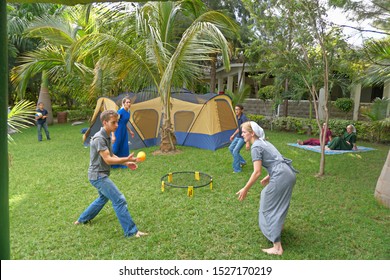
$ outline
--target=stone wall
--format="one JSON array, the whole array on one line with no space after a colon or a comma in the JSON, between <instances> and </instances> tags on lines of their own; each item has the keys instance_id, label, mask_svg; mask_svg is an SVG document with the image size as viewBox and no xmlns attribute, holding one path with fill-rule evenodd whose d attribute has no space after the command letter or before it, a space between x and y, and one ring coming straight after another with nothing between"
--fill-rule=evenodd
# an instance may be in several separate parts
<instances>
[{"instance_id":1,"label":"stone wall","mask_svg":"<svg viewBox=\"0 0 390 280\"><path fill-rule=\"evenodd\" d=\"M273 101L267 101L265 102L259 99L246 99L242 105L244 106L244 112L247 114L251 114L268 116L272 116ZM310 102L306 100L298 101L288 100L288 116L295 117L305 118L309 118L310 106ZM333 105L329 106L328 105L329 115L331 119L346 119L353 120L353 114L352 110L347 114L341 111ZM361 103L359 110L359 120L366 120L360 113L361 112L360 108L369 106L371 103ZM281 104L279 108L279 116L284 116L284 104ZM315 118L315 111L313 105L312 110L312 117Z\"/></svg>"}]
</instances>

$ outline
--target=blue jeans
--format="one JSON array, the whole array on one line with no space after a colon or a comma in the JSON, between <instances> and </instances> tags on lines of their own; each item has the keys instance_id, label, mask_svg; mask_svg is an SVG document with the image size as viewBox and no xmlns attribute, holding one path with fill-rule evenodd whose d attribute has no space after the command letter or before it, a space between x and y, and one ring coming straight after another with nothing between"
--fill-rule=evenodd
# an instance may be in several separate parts
<instances>
[{"instance_id":1,"label":"blue jeans","mask_svg":"<svg viewBox=\"0 0 390 280\"><path fill-rule=\"evenodd\" d=\"M100 177L96 180L90 180L91 184L98 190L99 197L89 205L89 206L80 216L78 220L81 223L85 223L93 219L102 209L107 202L111 200L113 208L122 227L124 232L125 236L131 236L137 233L138 230L128 210L126 200L124 196L108 176Z\"/></svg>"},{"instance_id":2,"label":"blue jeans","mask_svg":"<svg viewBox=\"0 0 390 280\"><path fill-rule=\"evenodd\" d=\"M38 141L42 141L42 131L41 133L42 128L44 129L46 136L47 139L50 140L50 136L49 134L47 122L45 122L42 124L37 123L38 135Z\"/></svg>"},{"instance_id":3,"label":"blue jeans","mask_svg":"<svg viewBox=\"0 0 390 280\"><path fill-rule=\"evenodd\" d=\"M240 155L240 151L244 145L245 143L244 139L243 138L235 137L229 147L229 150L233 156L233 171L236 172L241 172L241 166L242 164L246 164L246 162L242 156Z\"/></svg>"}]
</instances>

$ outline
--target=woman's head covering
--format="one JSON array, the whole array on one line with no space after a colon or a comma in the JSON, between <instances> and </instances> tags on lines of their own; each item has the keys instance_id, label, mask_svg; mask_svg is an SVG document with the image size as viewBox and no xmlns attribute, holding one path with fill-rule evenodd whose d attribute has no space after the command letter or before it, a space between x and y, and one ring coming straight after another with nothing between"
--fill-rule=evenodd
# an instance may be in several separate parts
<instances>
[{"instance_id":1,"label":"woman's head covering","mask_svg":"<svg viewBox=\"0 0 390 280\"><path fill-rule=\"evenodd\" d=\"M258 138L259 139L264 141L265 139L265 135L264 131L256 122L252 121L250 121L250 124L253 131Z\"/></svg>"}]
</instances>

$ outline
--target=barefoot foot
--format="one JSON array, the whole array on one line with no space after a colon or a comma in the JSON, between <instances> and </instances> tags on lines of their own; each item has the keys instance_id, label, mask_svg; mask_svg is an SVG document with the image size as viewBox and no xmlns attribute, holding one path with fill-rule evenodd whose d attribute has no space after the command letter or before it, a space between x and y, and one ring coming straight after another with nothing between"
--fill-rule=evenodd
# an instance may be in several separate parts
<instances>
[{"instance_id":1,"label":"barefoot foot","mask_svg":"<svg viewBox=\"0 0 390 280\"><path fill-rule=\"evenodd\" d=\"M262 249L262 251L268 254L273 255L282 255L283 253L283 249L278 249L274 247L266 249Z\"/></svg>"},{"instance_id":2,"label":"barefoot foot","mask_svg":"<svg viewBox=\"0 0 390 280\"><path fill-rule=\"evenodd\" d=\"M140 238L138 237L146 236L149 234L144 232L138 231L135 235L135 237Z\"/></svg>"},{"instance_id":3,"label":"barefoot foot","mask_svg":"<svg viewBox=\"0 0 390 280\"><path fill-rule=\"evenodd\" d=\"M82 224L78 221L75 221L74 224L75 225L79 225Z\"/></svg>"}]
</instances>

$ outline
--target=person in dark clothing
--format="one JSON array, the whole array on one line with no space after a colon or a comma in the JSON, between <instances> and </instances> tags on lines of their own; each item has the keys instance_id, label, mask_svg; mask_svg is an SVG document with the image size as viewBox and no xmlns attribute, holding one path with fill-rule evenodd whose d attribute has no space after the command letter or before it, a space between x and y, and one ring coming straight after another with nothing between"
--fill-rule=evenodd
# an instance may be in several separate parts
<instances>
[{"instance_id":1,"label":"person in dark clothing","mask_svg":"<svg viewBox=\"0 0 390 280\"><path fill-rule=\"evenodd\" d=\"M243 112L244 108L241 104L237 104L235 107L235 111L238 125L238 127L235 131L231 136L230 139L231 143L229 147L229 151L230 151L233 157L233 173L237 173L242 171L242 165L243 167L246 163L245 159L240 155L240 151L245 144L245 142L242 136L241 125L242 124L248 121L247 117L246 116Z\"/></svg>"},{"instance_id":2,"label":"person in dark clothing","mask_svg":"<svg viewBox=\"0 0 390 280\"><path fill-rule=\"evenodd\" d=\"M42 128L44 129L46 136L47 140L51 140L49 132L48 127L46 120L48 115L48 111L44 108L44 103L39 101L35 116L38 132L38 141L42 141Z\"/></svg>"}]
</instances>

